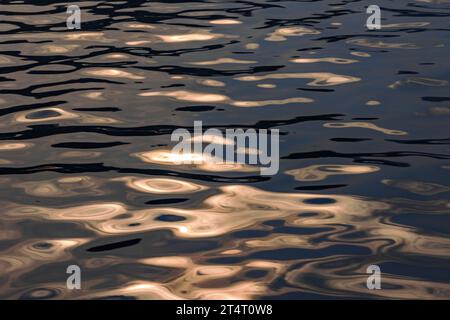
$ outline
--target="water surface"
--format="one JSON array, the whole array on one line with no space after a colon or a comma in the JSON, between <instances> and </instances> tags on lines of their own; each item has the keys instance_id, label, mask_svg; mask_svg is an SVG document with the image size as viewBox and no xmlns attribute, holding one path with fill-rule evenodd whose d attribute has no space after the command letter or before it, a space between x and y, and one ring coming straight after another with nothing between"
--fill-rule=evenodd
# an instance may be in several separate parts
<instances>
[{"instance_id":1,"label":"water surface","mask_svg":"<svg viewBox=\"0 0 450 320\"><path fill-rule=\"evenodd\" d=\"M449 63L450 2L446 0L372 1L78 1L82 14L82 30L66 30L66 3L53 1L2 1L0 7L0 206L0 299L280 299L391 298L450 299L450 153L449 122L450 118ZM192 127L195 120L202 120L205 128L280 129L280 170L276 176L264 177L253 167L244 164L195 166L177 165L170 156L172 130ZM365 26L367 5L378 4L382 10L382 29L369 31ZM66 266L74 264L82 268L82 290L66 289ZM375 263L382 271L382 290L368 290L366 268Z\"/></svg>"}]
</instances>

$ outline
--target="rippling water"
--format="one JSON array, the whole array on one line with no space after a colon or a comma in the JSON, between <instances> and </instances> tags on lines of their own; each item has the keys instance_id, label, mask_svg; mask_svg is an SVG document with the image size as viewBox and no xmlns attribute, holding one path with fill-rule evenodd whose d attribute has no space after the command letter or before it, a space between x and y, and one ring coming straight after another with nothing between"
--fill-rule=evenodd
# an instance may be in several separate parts
<instances>
[{"instance_id":1,"label":"rippling water","mask_svg":"<svg viewBox=\"0 0 450 320\"><path fill-rule=\"evenodd\" d=\"M78 1L82 11L82 30L66 30L66 3L50 1L4 1L0 5L0 180L1 184L0 243L0 298L17 299L80 298L203 299L232 298L243 299L360 298L450 298L450 174L450 118L449 63L450 0L385 1L158 1ZM170 156L170 133L178 127L192 128L194 120L202 120L205 127L280 129L280 172L273 177L261 176L251 165L193 166L177 165ZM377 3L382 9L382 30L366 30L366 6ZM82 290L66 289L66 266L74 264L82 268ZM382 270L382 290L368 290L366 268L375 263Z\"/></svg>"}]
</instances>

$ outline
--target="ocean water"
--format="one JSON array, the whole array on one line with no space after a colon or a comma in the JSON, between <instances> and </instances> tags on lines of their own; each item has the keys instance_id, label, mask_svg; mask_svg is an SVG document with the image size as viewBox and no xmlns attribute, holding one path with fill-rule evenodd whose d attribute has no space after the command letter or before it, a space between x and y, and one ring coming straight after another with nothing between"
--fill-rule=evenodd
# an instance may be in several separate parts
<instances>
[{"instance_id":1,"label":"ocean water","mask_svg":"<svg viewBox=\"0 0 450 320\"><path fill-rule=\"evenodd\" d=\"M0 1L0 299L372 299L450 299L450 0L364 1L339 0L333 1L76 1L81 9L81 29L67 30L67 3L54 1ZM204 128L280 129L280 166L277 175L262 176L255 166L239 163L228 165L182 165L171 155L171 133L178 128L192 129L195 121L202 121ZM380 5L382 29L368 31L366 6ZM77 265L81 271L81 290L67 288L68 266ZM367 284L369 265L377 265L381 271L381 289L369 290Z\"/></svg>"}]
</instances>

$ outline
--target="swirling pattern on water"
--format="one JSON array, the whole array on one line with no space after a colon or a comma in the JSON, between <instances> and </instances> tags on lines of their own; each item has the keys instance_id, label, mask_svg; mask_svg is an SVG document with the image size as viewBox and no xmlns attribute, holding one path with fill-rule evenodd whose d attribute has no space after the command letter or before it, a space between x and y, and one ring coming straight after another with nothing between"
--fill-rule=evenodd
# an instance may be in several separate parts
<instances>
[{"instance_id":1,"label":"swirling pattern on water","mask_svg":"<svg viewBox=\"0 0 450 320\"><path fill-rule=\"evenodd\" d=\"M382 9L382 30L365 29L367 1L157 1L79 1L83 21L81 30L66 31L66 4L55 1L7 1L0 4L0 180L2 188L0 222L0 298L15 299L116 299L411 298L450 298L450 213L449 62L450 0L377 1ZM271 177L260 176L254 167L241 164L176 165L170 153L170 133L177 128L192 128L194 120L203 120L205 128L280 128L280 173ZM82 290L66 289L66 267L72 263L82 267ZM375 263L382 269L382 290L366 289L366 268Z\"/></svg>"}]
</instances>

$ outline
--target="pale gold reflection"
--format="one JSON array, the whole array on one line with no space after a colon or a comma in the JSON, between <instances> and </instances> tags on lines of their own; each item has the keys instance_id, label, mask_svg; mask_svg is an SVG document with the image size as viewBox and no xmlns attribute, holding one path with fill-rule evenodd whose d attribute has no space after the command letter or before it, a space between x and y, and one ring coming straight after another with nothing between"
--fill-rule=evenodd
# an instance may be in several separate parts
<instances>
[{"instance_id":1,"label":"pale gold reflection","mask_svg":"<svg viewBox=\"0 0 450 320\"><path fill-rule=\"evenodd\" d=\"M350 51L350 54L355 56L362 57L371 57L371 55L369 53L356 51L352 51L351 53Z\"/></svg>"},{"instance_id":2,"label":"pale gold reflection","mask_svg":"<svg viewBox=\"0 0 450 320\"><path fill-rule=\"evenodd\" d=\"M307 84L313 86L330 86L356 82L362 80L359 78L350 76L340 75L332 73L324 72L319 72L315 73L273 73L262 76L244 76L235 78L236 80L243 81L258 81L270 79L315 79Z\"/></svg>"},{"instance_id":3,"label":"pale gold reflection","mask_svg":"<svg viewBox=\"0 0 450 320\"><path fill-rule=\"evenodd\" d=\"M127 24L128 29L129 28L138 29L155 29L155 26L147 24L139 23L130 23L132 24Z\"/></svg>"},{"instance_id":4,"label":"pale gold reflection","mask_svg":"<svg viewBox=\"0 0 450 320\"><path fill-rule=\"evenodd\" d=\"M295 215L303 211L314 211L331 213L335 218L335 222L352 221L352 215L360 217L369 215L373 210L389 208L386 204L378 202L370 202L347 196L332 196L334 203L323 205L305 203L309 199L314 199L323 196L311 194L294 194L270 192L244 186L234 185L220 188L221 193L205 199L203 207L196 209L163 208L139 210L132 212L132 217L118 220L111 219L111 217L125 212L126 208L119 204L101 204L81 206L63 209L51 209L40 207L26 207L16 208L7 211L8 216L38 215L43 216L47 219L68 220L83 220L102 233L113 234L118 234L165 228L173 230L180 238L191 238L215 236L224 234L234 230L242 229L262 221ZM159 221L154 219L162 214L182 216L187 220L176 222ZM139 225L131 227L129 223L139 223ZM307 225L309 220L307 219L301 222ZM317 221L311 223L317 225Z\"/></svg>"},{"instance_id":5,"label":"pale gold reflection","mask_svg":"<svg viewBox=\"0 0 450 320\"><path fill-rule=\"evenodd\" d=\"M25 206L8 208L4 213L9 217L16 219L26 216L33 217L41 217L49 220L82 221L102 233L111 234L122 234L166 228L173 230L177 235L183 238L193 238L215 236L221 235L236 230L242 229L262 221L287 217L303 211L310 211L331 214L335 219L330 219L326 222L334 223L351 222L354 216L361 217L370 215L374 210L388 208L389 206L380 202L362 200L355 197L345 196L327 196L335 202L327 204L313 204L304 201L324 197L320 195L295 193L282 193L270 192L251 187L236 185L232 185L219 188L221 193L205 198L203 207L195 209L185 209L166 207L161 207L156 209L130 210L120 203L100 203L57 209L34 206ZM162 214L182 216L185 220L174 222L161 221L154 219ZM316 225L323 223L322 219L309 218L301 221L305 225ZM111 219L114 217L125 212L129 213L131 217L122 219ZM130 227L131 223L140 223Z\"/></svg>"},{"instance_id":6,"label":"pale gold reflection","mask_svg":"<svg viewBox=\"0 0 450 320\"><path fill-rule=\"evenodd\" d=\"M15 218L27 216L39 216L46 219L51 220L74 221L92 222L110 219L120 214L126 213L126 207L120 203L98 203L96 204L90 204L64 208L50 208L39 206L23 206L14 208L9 211L10 216Z\"/></svg>"},{"instance_id":7,"label":"pale gold reflection","mask_svg":"<svg viewBox=\"0 0 450 320\"><path fill-rule=\"evenodd\" d=\"M110 296L126 296L136 297L140 299L147 300L179 300L180 298L176 295L170 292L163 284L154 282L146 281L138 280L140 281L132 281L127 283L123 285L117 289L108 290L107 295ZM105 295L104 291L99 293L95 293L81 296L82 299L94 299L103 297Z\"/></svg>"},{"instance_id":8,"label":"pale gold reflection","mask_svg":"<svg viewBox=\"0 0 450 320\"><path fill-rule=\"evenodd\" d=\"M91 229L103 234L129 234L151 230L164 229L172 229L179 238L195 238L214 237L256 225L268 220L283 219L286 224L303 228L327 228L319 233L289 235L273 233L261 238L243 240L239 246L247 253L263 248L270 249L291 248L322 249L342 243L363 246L374 252L386 252L394 250L407 254L442 257L447 257L450 249L450 240L437 235L423 235L417 229L396 224L388 220L383 213L391 212L397 215L402 213L403 204L396 208L397 204L370 200L364 198L351 196L271 192L247 186L232 185L219 188L221 193L206 198L202 206L194 209L181 209L169 207L154 209L131 210L120 204L96 204L59 209L30 206L26 207L6 206L4 210L5 219L16 220L25 217L64 221L82 221ZM282 264L272 261L251 261L243 265L206 265L195 263L188 257L160 257L141 260L141 263L185 270L181 275L163 284L144 283L150 285L136 286L130 283L131 290L120 291L140 297L207 298L247 298L256 297L268 291L267 284L281 275L285 267L298 260L283 260ZM208 283L215 279L242 279L238 276L249 267L272 268L274 273L258 283L251 281L241 281L226 289L208 287ZM333 295L343 294L340 287L331 282L327 288L314 286L314 282L306 281L303 289L313 292L317 291ZM305 262L304 267L309 269L308 274L318 274L321 279L333 280L332 274L324 276L324 269ZM182 216L187 220L173 222L161 221L155 218L164 214ZM299 277L291 278L289 273L286 280L295 286L300 286ZM241 250L231 249L218 254L241 254ZM422 206L427 213L433 208L434 204L430 202ZM21 264L21 259L12 259L12 262L3 262L4 265ZM412 296L422 293L416 288L406 292ZM361 235L356 237L344 237L347 232L355 232ZM402 297L406 290L396 292L392 291L394 297ZM113 217L127 213L129 217L114 220ZM311 202L319 198L327 198L328 202ZM336 268L326 268L331 274L340 270ZM349 279L345 272L339 279ZM423 285L428 286L430 282L422 281ZM352 263L342 265L353 268ZM430 292L430 296L436 296L437 292ZM319 236L325 240L317 243ZM245 293L239 292L246 287ZM352 226L350 231L347 226Z\"/></svg>"},{"instance_id":9,"label":"pale gold reflection","mask_svg":"<svg viewBox=\"0 0 450 320\"><path fill-rule=\"evenodd\" d=\"M387 86L391 89L395 89L401 86L402 84L402 82L400 81L395 81L395 82Z\"/></svg>"},{"instance_id":10,"label":"pale gold reflection","mask_svg":"<svg viewBox=\"0 0 450 320\"><path fill-rule=\"evenodd\" d=\"M7 56L1 55L0 56L0 64L8 64L13 62L12 59Z\"/></svg>"},{"instance_id":11,"label":"pale gold reflection","mask_svg":"<svg viewBox=\"0 0 450 320\"><path fill-rule=\"evenodd\" d=\"M88 241L87 239L72 239L57 240L41 240L43 241L33 240L23 242L6 250L1 252L0 259L0 275L8 275L14 278L17 271L20 271L19 276L26 270L30 270L48 262L62 260L70 258L70 249L79 246Z\"/></svg>"},{"instance_id":12,"label":"pale gold reflection","mask_svg":"<svg viewBox=\"0 0 450 320\"><path fill-rule=\"evenodd\" d=\"M246 101L234 100L229 97L224 95L218 94L205 93L181 90L177 90L175 91L153 91L141 93L140 92L139 96L150 97L166 97L173 98L180 101L186 101L208 103L222 103L227 104L238 107L259 107L271 105L281 105L293 103L309 103L315 101L309 98L297 97L275 100Z\"/></svg>"},{"instance_id":13,"label":"pale gold reflection","mask_svg":"<svg viewBox=\"0 0 450 320\"><path fill-rule=\"evenodd\" d=\"M192 262L191 258L187 257L175 256L168 256L164 257L161 257L147 258L139 260L140 263L151 265L164 267L179 268L187 268L191 266Z\"/></svg>"},{"instance_id":14,"label":"pale gold reflection","mask_svg":"<svg viewBox=\"0 0 450 320\"><path fill-rule=\"evenodd\" d=\"M131 58L129 56L125 54L116 53L114 54L109 54L105 56L105 58L110 59L127 59Z\"/></svg>"},{"instance_id":15,"label":"pale gold reflection","mask_svg":"<svg viewBox=\"0 0 450 320\"><path fill-rule=\"evenodd\" d=\"M208 32L205 32L201 33L193 33L170 35L157 35L157 37L161 39L163 42L168 43L181 43L185 42L204 41L209 41L222 38L225 38L230 37L223 34L220 34Z\"/></svg>"},{"instance_id":16,"label":"pale gold reflection","mask_svg":"<svg viewBox=\"0 0 450 320\"><path fill-rule=\"evenodd\" d=\"M450 187L434 183L430 183L418 181L406 180L402 180L382 179L382 183L389 186L398 188L403 189L416 194L422 195L426 195L430 196L442 193L450 192Z\"/></svg>"},{"instance_id":17,"label":"pale gold reflection","mask_svg":"<svg viewBox=\"0 0 450 320\"><path fill-rule=\"evenodd\" d=\"M111 290L108 290L108 295L119 296L130 296L137 297L144 300L176 300L193 299L216 300L243 300L258 296L264 292L264 286L254 281L241 281L234 284L229 284L225 287L219 288L192 288L192 291L182 294L178 293L179 289L171 293L170 284L164 284L146 281L134 281L126 284L123 288ZM104 294L99 293L90 295L83 296L83 299L90 299L102 297ZM185 287L190 287L190 283L180 284ZM188 297L183 297L183 295Z\"/></svg>"},{"instance_id":18,"label":"pale gold reflection","mask_svg":"<svg viewBox=\"0 0 450 320\"><path fill-rule=\"evenodd\" d=\"M257 43L247 43L245 46L246 49L251 50L255 50L259 48L261 46Z\"/></svg>"},{"instance_id":19,"label":"pale gold reflection","mask_svg":"<svg viewBox=\"0 0 450 320\"><path fill-rule=\"evenodd\" d=\"M285 269L285 265L269 261L257 260L241 265L207 265L195 263L190 257L171 256L167 257L162 257L143 259L140 262L147 265L180 269L183 271L181 275L163 285L178 298L189 299L252 299L266 292L268 285L282 273ZM268 272L264 279L232 281L234 279L239 279L239 275L253 268L267 270Z\"/></svg>"},{"instance_id":20,"label":"pale gold reflection","mask_svg":"<svg viewBox=\"0 0 450 320\"><path fill-rule=\"evenodd\" d=\"M341 58L330 57L327 57L323 58L298 58L290 60L291 62L304 64L305 63L310 63L327 62L335 64L350 64L358 62L358 60Z\"/></svg>"},{"instance_id":21,"label":"pale gold reflection","mask_svg":"<svg viewBox=\"0 0 450 320\"><path fill-rule=\"evenodd\" d=\"M151 43L151 41L145 40L137 40L135 41L128 41L125 43L126 45L137 46L146 44Z\"/></svg>"},{"instance_id":22,"label":"pale gold reflection","mask_svg":"<svg viewBox=\"0 0 450 320\"><path fill-rule=\"evenodd\" d=\"M330 176L337 175L345 175L366 174L375 172L380 170L378 166L364 165L348 165L329 164L325 165L312 165L304 168L289 170L284 173L294 176L295 180L300 181L319 181L324 180Z\"/></svg>"},{"instance_id":23,"label":"pale gold reflection","mask_svg":"<svg viewBox=\"0 0 450 320\"><path fill-rule=\"evenodd\" d=\"M234 145L234 141L232 139L228 139L225 137L221 135L202 134L204 135L198 136L194 136L188 139L188 141L192 142L196 142L212 144L225 145Z\"/></svg>"},{"instance_id":24,"label":"pale gold reflection","mask_svg":"<svg viewBox=\"0 0 450 320\"><path fill-rule=\"evenodd\" d=\"M300 26L296 26L294 27L285 27L276 29L274 32L268 34L268 36L264 39L267 41L284 41L289 37L296 36L311 35L315 35L320 34L320 32L311 28Z\"/></svg>"},{"instance_id":25,"label":"pale gold reflection","mask_svg":"<svg viewBox=\"0 0 450 320\"><path fill-rule=\"evenodd\" d=\"M102 32L72 32L65 34L63 37L64 40L71 41L90 41L107 43L108 42L113 42L116 40L106 38L104 33Z\"/></svg>"},{"instance_id":26,"label":"pale gold reflection","mask_svg":"<svg viewBox=\"0 0 450 320\"><path fill-rule=\"evenodd\" d=\"M369 106L376 106L381 104L379 101L375 100L370 100L366 102L366 105Z\"/></svg>"},{"instance_id":27,"label":"pale gold reflection","mask_svg":"<svg viewBox=\"0 0 450 320\"><path fill-rule=\"evenodd\" d=\"M0 143L0 151L11 151L24 149L32 147L34 145L31 143Z\"/></svg>"},{"instance_id":28,"label":"pale gold reflection","mask_svg":"<svg viewBox=\"0 0 450 320\"><path fill-rule=\"evenodd\" d=\"M320 249L325 246L322 244L316 244L310 243L306 237L302 237L290 235L277 235L265 239L251 240L245 240L245 244L250 248L274 248L293 247L297 247L313 249Z\"/></svg>"},{"instance_id":29,"label":"pale gold reflection","mask_svg":"<svg viewBox=\"0 0 450 320\"><path fill-rule=\"evenodd\" d=\"M192 143L201 143L214 144L220 146L225 146L230 145L234 146L234 142L233 139L230 139L222 136L216 135L204 134L200 136L195 136L188 139L187 141L191 142ZM261 154L261 151L255 148L239 147L235 149L237 154L241 153L246 154Z\"/></svg>"},{"instance_id":30,"label":"pale gold reflection","mask_svg":"<svg viewBox=\"0 0 450 320\"><path fill-rule=\"evenodd\" d=\"M104 117L96 116L84 113L76 113L67 111L60 108L50 107L48 108L44 108L18 113L15 117L15 121L23 123L30 123L51 121L58 120L72 120L76 119L82 123L96 123L100 124L111 123L119 123L119 121L115 119L108 117ZM38 114L39 116L32 116Z\"/></svg>"},{"instance_id":31,"label":"pale gold reflection","mask_svg":"<svg viewBox=\"0 0 450 320\"><path fill-rule=\"evenodd\" d=\"M113 179L111 181L124 181L128 187L140 192L158 194L182 194L198 192L209 189L208 187L198 184L192 182L184 181L179 179L163 178L146 178L142 179L135 177L128 176L130 177L124 177Z\"/></svg>"},{"instance_id":32,"label":"pale gold reflection","mask_svg":"<svg viewBox=\"0 0 450 320\"><path fill-rule=\"evenodd\" d=\"M129 72L117 69L110 68L106 68L104 69L92 69L84 70L83 73L93 76L107 77L116 78L125 78L135 80L141 80L146 78L144 76L140 76Z\"/></svg>"},{"instance_id":33,"label":"pale gold reflection","mask_svg":"<svg viewBox=\"0 0 450 320\"><path fill-rule=\"evenodd\" d=\"M90 92L81 94L81 96L88 98L88 99L97 100L102 101L100 100L105 100L105 98L103 92L97 91L95 92Z\"/></svg>"},{"instance_id":34,"label":"pale gold reflection","mask_svg":"<svg viewBox=\"0 0 450 320\"><path fill-rule=\"evenodd\" d=\"M231 250L226 250L222 252L221 253L221 254L226 255L234 255L242 253L242 250L236 249L229 249Z\"/></svg>"},{"instance_id":35,"label":"pale gold reflection","mask_svg":"<svg viewBox=\"0 0 450 320\"><path fill-rule=\"evenodd\" d=\"M36 52L35 50L36 53L45 55L46 54L52 55L57 54L66 54L73 51L79 47L81 46L77 45L72 45L66 44L64 45L61 44L57 45L46 45L38 46Z\"/></svg>"},{"instance_id":36,"label":"pale gold reflection","mask_svg":"<svg viewBox=\"0 0 450 320\"><path fill-rule=\"evenodd\" d=\"M221 81L209 79L205 79L203 80L198 80L197 82L202 85L206 86L217 87L224 87L225 85L225 83Z\"/></svg>"},{"instance_id":37,"label":"pale gold reflection","mask_svg":"<svg viewBox=\"0 0 450 320\"><path fill-rule=\"evenodd\" d=\"M38 181L19 182L12 185L14 187L23 189L26 194L38 197L65 197L78 196L84 194L91 194L100 195L104 193L100 188L100 182L93 178L88 176L74 176L70 177L50 180Z\"/></svg>"},{"instance_id":38,"label":"pale gold reflection","mask_svg":"<svg viewBox=\"0 0 450 320\"><path fill-rule=\"evenodd\" d=\"M276 88L277 86L274 84L257 84L257 87L261 88L268 89Z\"/></svg>"},{"instance_id":39,"label":"pale gold reflection","mask_svg":"<svg viewBox=\"0 0 450 320\"><path fill-rule=\"evenodd\" d=\"M296 98L291 98L275 100L252 101L235 101L231 104L238 107L259 107L273 105L281 105L295 103L310 103L314 101L313 99L298 97L294 97Z\"/></svg>"},{"instance_id":40,"label":"pale gold reflection","mask_svg":"<svg viewBox=\"0 0 450 320\"><path fill-rule=\"evenodd\" d=\"M210 24L221 25L232 25L241 24L243 23L238 20L232 19L216 19L218 20L213 20L209 21Z\"/></svg>"},{"instance_id":41,"label":"pale gold reflection","mask_svg":"<svg viewBox=\"0 0 450 320\"><path fill-rule=\"evenodd\" d=\"M340 122L338 123L326 123L322 126L329 128L363 128L381 132L388 135L407 135L408 133L404 131L398 130L393 130L380 127L372 123L362 122Z\"/></svg>"},{"instance_id":42,"label":"pale gold reflection","mask_svg":"<svg viewBox=\"0 0 450 320\"><path fill-rule=\"evenodd\" d=\"M70 112L64 110L60 108L44 108L40 109L37 109L30 111L20 113L16 116L15 120L18 122L23 122L27 123L38 122L53 120L60 120L75 119L79 117L77 114ZM37 113L35 112L48 113L50 114L46 117L32 118L27 117L28 114Z\"/></svg>"},{"instance_id":43,"label":"pale gold reflection","mask_svg":"<svg viewBox=\"0 0 450 320\"><path fill-rule=\"evenodd\" d=\"M202 66L207 66L225 64L252 64L257 63L257 61L247 60L243 60L231 58L219 58L215 60L192 62L188 64Z\"/></svg>"},{"instance_id":44,"label":"pale gold reflection","mask_svg":"<svg viewBox=\"0 0 450 320\"><path fill-rule=\"evenodd\" d=\"M218 172L236 171L237 172L254 172L259 171L258 167L232 162L225 162L221 159L206 155L195 153L186 153L181 154L175 153L170 150L155 150L151 151L134 154L144 162L171 166L175 165L179 166L183 166L187 168L192 168L205 171Z\"/></svg>"},{"instance_id":45,"label":"pale gold reflection","mask_svg":"<svg viewBox=\"0 0 450 320\"><path fill-rule=\"evenodd\" d=\"M54 32L50 33L42 32L29 33L31 32L23 33L19 33L10 35L10 37L18 39L43 39L47 40L50 39L54 39L66 41L78 41L99 42L104 43L113 42L116 40L112 39L106 38L104 32L77 32L72 31L65 33L58 33Z\"/></svg>"},{"instance_id":46,"label":"pale gold reflection","mask_svg":"<svg viewBox=\"0 0 450 320\"><path fill-rule=\"evenodd\" d=\"M176 91L155 91L140 93L139 96L150 97L157 97L159 96L175 98L175 99L183 101L202 102L226 102L229 98L223 95L217 94L202 93L182 90L178 90Z\"/></svg>"}]
</instances>

